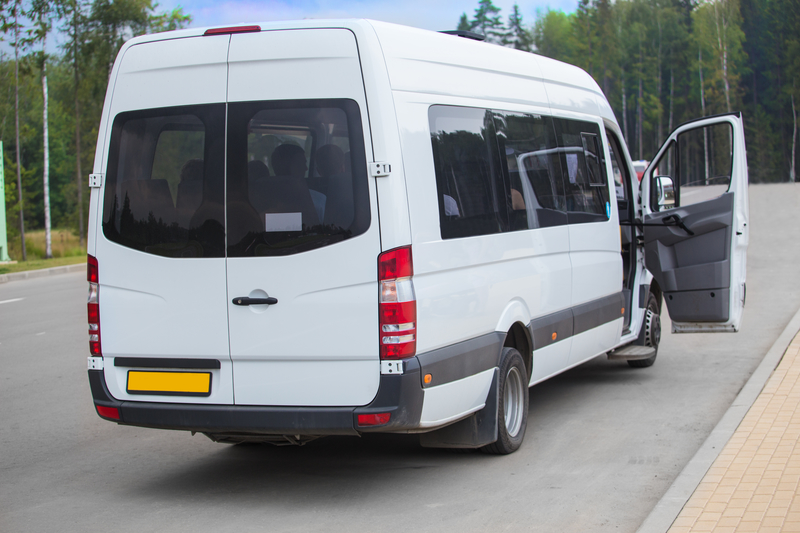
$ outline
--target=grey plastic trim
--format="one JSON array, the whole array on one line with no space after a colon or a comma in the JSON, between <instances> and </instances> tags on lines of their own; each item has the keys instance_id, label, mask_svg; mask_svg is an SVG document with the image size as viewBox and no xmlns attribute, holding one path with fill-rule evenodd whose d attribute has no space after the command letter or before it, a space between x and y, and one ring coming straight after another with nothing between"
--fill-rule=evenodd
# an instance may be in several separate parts
<instances>
[{"instance_id":1,"label":"grey plastic trim","mask_svg":"<svg viewBox=\"0 0 800 533\"><path fill-rule=\"evenodd\" d=\"M506 333L494 332L475 338L422 354L417 356L420 366L421 375L431 374L432 378L431 383L423 384L423 388L439 385L471 376L498 366L502 346Z\"/></svg>"},{"instance_id":2,"label":"grey plastic trim","mask_svg":"<svg viewBox=\"0 0 800 533\"><path fill-rule=\"evenodd\" d=\"M571 337L573 334L574 322L573 309L567 309L549 315L532 320L529 326L534 344L534 349L540 349L559 341ZM552 337L553 333L556 333L556 339Z\"/></svg>"},{"instance_id":3,"label":"grey plastic trim","mask_svg":"<svg viewBox=\"0 0 800 533\"><path fill-rule=\"evenodd\" d=\"M498 366L505 337L505 332L494 332L418 355L421 376L431 374L431 383L422 383L423 388L433 387L468 377ZM623 293L619 292L599 299L532 320L528 326L532 336L535 350L539 349L622 317L621 310L625 306ZM555 332L557 339L552 339Z\"/></svg>"},{"instance_id":4,"label":"grey plastic trim","mask_svg":"<svg viewBox=\"0 0 800 533\"><path fill-rule=\"evenodd\" d=\"M622 309L625 305L623 292L619 292L578 306L573 307L574 321L574 335L579 334L622 317Z\"/></svg>"},{"instance_id":5,"label":"grey plastic trim","mask_svg":"<svg viewBox=\"0 0 800 533\"><path fill-rule=\"evenodd\" d=\"M639 308L643 309L647 307L647 299L649 292L650 288L650 284L642 284L639 288Z\"/></svg>"}]
</instances>

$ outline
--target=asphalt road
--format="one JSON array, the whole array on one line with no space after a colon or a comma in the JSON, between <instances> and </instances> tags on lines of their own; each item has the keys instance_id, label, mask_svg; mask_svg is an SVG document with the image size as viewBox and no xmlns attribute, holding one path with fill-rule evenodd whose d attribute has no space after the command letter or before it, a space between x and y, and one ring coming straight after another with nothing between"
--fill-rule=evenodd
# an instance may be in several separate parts
<instances>
[{"instance_id":1,"label":"asphalt road","mask_svg":"<svg viewBox=\"0 0 800 533\"><path fill-rule=\"evenodd\" d=\"M800 216L800 185L751 186L751 243L748 255L748 297L742 329L738 334L664 335L657 362L650 369L636 369L601 357L531 389L531 411L525 444L517 453L504 457L421 449L412 435L321 439L304 447L238 446L214 444L201 435L117 426L98 418L93 409L86 374L87 341L84 274L72 274L0 284L0 532L285 531L635 531L719 420L763 356L800 305Z\"/></svg>"}]
</instances>

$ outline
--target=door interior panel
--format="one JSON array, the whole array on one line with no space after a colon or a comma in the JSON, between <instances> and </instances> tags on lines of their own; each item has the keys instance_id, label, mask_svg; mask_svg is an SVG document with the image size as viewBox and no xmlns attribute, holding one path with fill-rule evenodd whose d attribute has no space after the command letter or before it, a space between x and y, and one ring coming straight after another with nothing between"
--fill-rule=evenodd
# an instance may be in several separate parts
<instances>
[{"instance_id":1,"label":"door interior panel","mask_svg":"<svg viewBox=\"0 0 800 533\"><path fill-rule=\"evenodd\" d=\"M727 193L715 199L700 203L647 215L644 234L646 261L649 269L663 291L670 315L673 321L712 322L724 322L729 318L730 257L734 202L734 193ZM657 226L677 214L693 235L677 225Z\"/></svg>"}]
</instances>

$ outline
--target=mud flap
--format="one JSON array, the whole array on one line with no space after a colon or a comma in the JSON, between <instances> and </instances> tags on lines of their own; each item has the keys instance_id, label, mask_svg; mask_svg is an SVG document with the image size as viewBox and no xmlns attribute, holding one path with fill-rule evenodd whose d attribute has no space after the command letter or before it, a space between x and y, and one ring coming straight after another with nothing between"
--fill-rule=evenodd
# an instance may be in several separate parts
<instances>
[{"instance_id":1,"label":"mud flap","mask_svg":"<svg viewBox=\"0 0 800 533\"><path fill-rule=\"evenodd\" d=\"M495 442L498 437L498 422L497 418L498 410L498 373L495 369L491 386L483 409L462 420L443 428L420 435L420 443L422 447L433 448L478 448Z\"/></svg>"}]
</instances>

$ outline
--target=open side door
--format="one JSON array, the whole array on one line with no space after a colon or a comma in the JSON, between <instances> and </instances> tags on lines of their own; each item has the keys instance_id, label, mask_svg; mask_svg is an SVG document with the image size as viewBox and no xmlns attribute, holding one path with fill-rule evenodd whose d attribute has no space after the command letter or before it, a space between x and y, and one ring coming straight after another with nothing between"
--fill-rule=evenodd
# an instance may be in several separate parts
<instances>
[{"instance_id":1,"label":"open side door","mask_svg":"<svg viewBox=\"0 0 800 533\"><path fill-rule=\"evenodd\" d=\"M748 241L748 172L742 116L737 113L704 118L680 125L669 137L645 172L642 182L642 198L644 225L645 263L663 292L672 323L672 332L738 332L745 299L746 253Z\"/></svg>"}]
</instances>

